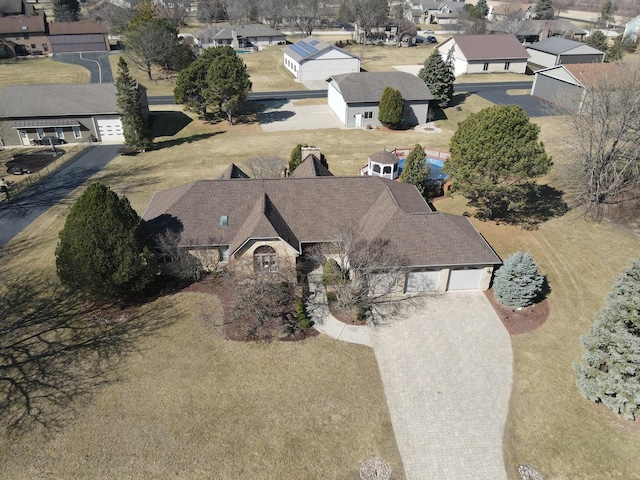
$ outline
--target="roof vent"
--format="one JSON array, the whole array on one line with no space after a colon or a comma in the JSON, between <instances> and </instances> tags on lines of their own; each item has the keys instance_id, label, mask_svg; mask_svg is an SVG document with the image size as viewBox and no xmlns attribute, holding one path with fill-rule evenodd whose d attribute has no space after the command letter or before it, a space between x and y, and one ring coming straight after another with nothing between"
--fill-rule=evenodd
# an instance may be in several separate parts
<instances>
[{"instance_id":1,"label":"roof vent","mask_svg":"<svg viewBox=\"0 0 640 480\"><path fill-rule=\"evenodd\" d=\"M227 227L228 225L228 216L226 215L222 215L220 218L220 225L223 227Z\"/></svg>"}]
</instances>

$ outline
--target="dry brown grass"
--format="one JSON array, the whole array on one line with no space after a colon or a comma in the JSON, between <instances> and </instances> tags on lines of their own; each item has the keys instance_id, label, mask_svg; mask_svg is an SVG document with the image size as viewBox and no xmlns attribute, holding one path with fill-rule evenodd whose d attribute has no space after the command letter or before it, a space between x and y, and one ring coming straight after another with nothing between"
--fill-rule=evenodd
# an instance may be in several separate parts
<instances>
[{"instance_id":1,"label":"dry brown grass","mask_svg":"<svg viewBox=\"0 0 640 480\"><path fill-rule=\"evenodd\" d=\"M220 307L217 299L205 294L178 294L169 299L178 318L161 332L142 341L120 373L121 380L102 389L60 432L45 439L35 430L13 444L2 440L3 478L12 479L36 478L181 478L267 479L280 478L357 478L358 464L371 455L382 456L392 463L397 479L404 478L373 352L370 348L346 344L322 337L298 343L237 343L223 340L206 316L218 320ZM153 305L148 305L148 314L153 315Z\"/></svg>"},{"instance_id":2,"label":"dry brown grass","mask_svg":"<svg viewBox=\"0 0 640 480\"><path fill-rule=\"evenodd\" d=\"M173 90L175 86L175 80L178 75L173 73L168 74L160 68L156 66L152 66L152 74L153 80L149 80L146 72L137 67L125 54L113 54L108 57L114 79L117 73L117 67L120 57L123 57L128 64L131 75L140 83L146 87L148 96L158 96L173 95Z\"/></svg>"},{"instance_id":3,"label":"dry brown grass","mask_svg":"<svg viewBox=\"0 0 640 480\"><path fill-rule=\"evenodd\" d=\"M73 84L88 83L90 78L89 71L85 68L78 65L74 65L55 61L50 58L15 58L13 59L4 59L0 60L0 88L10 85L64 84Z\"/></svg>"},{"instance_id":4,"label":"dry brown grass","mask_svg":"<svg viewBox=\"0 0 640 480\"><path fill-rule=\"evenodd\" d=\"M640 447L640 428L630 428L631 423L618 419L581 397L576 386L572 363L581 358L580 335L587 332L593 321L595 311L601 306L613 280L627 267L630 259L639 257L640 238L607 222L598 225L588 221L576 210L542 224L538 230L528 231L512 226L472 220L474 224L503 258L518 250L530 250L551 287L550 302L551 316L538 331L512 337L514 356L514 382L504 447L509 475L515 480L517 464L526 463L538 467L548 479L571 479L640 478L640 461L635 453ZM563 150L564 125L562 117L546 117L534 120L542 127L542 138L555 161L554 171L547 178L557 189L562 187L561 171L571 158ZM454 196L435 203L438 210L459 214L470 209L463 198Z\"/></svg>"}]
</instances>

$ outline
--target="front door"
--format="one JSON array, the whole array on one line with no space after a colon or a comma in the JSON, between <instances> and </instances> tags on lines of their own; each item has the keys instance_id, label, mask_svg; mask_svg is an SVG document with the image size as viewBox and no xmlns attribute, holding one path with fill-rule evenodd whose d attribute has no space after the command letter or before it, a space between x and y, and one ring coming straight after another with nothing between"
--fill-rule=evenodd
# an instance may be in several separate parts
<instances>
[{"instance_id":1,"label":"front door","mask_svg":"<svg viewBox=\"0 0 640 480\"><path fill-rule=\"evenodd\" d=\"M30 146L30 143L27 132L26 130L19 130L19 134L21 142L23 146Z\"/></svg>"},{"instance_id":2,"label":"front door","mask_svg":"<svg viewBox=\"0 0 640 480\"><path fill-rule=\"evenodd\" d=\"M356 114L355 115L355 127L362 127L362 114L358 113Z\"/></svg>"}]
</instances>

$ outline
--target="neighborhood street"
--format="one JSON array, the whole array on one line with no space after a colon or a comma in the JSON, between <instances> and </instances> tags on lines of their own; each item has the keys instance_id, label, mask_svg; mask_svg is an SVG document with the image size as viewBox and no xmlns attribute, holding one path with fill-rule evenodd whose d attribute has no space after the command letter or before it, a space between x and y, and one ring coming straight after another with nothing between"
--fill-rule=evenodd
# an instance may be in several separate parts
<instances>
[{"instance_id":1,"label":"neighborhood street","mask_svg":"<svg viewBox=\"0 0 640 480\"><path fill-rule=\"evenodd\" d=\"M9 201L0 201L0 248L4 245L48 209L60 201L76 188L101 169L118 155L117 150L123 146L118 144L92 146L78 157L24 191L14 197Z\"/></svg>"}]
</instances>

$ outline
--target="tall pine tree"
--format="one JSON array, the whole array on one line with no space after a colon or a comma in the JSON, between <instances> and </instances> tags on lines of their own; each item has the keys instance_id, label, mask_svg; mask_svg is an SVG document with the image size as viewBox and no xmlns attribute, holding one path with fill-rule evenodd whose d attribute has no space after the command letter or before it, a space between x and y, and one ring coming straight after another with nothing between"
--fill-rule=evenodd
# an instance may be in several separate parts
<instances>
[{"instance_id":1,"label":"tall pine tree","mask_svg":"<svg viewBox=\"0 0 640 480\"><path fill-rule=\"evenodd\" d=\"M489 12L489 8L486 0L478 0L476 4L476 7L480 12L483 18L485 19Z\"/></svg>"},{"instance_id":2,"label":"tall pine tree","mask_svg":"<svg viewBox=\"0 0 640 480\"><path fill-rule=\"evenodd\" d=\"M221 111L225 113L230 124L233 124L233 119L234 115L238 109L244 102L252 86L246 66L243 60L229 47L221 47L224 49L231 50L233 53L219 55L212 62L208 69L206 77L207 86L204 93L206 98L212 103L216 104Z\"/></svg>"},{"instance_id":3,"label":"tall pine tree","mask_svg":"<svg viewBox=\"0 0 640 480\"><path fill-rule=\"evenodd\" d=\"M591 401L602 403L614 412L621 414L627 419L633 420L640 415L640 260L636 260L616 281L607 297L605 306L596 314L595 321L588 334L581 337L584 350L582 361L574 366L577 373L577 385L584 396Z\"/></svg>"},{"instance_id":4,"label":"tall pine tree","mask_svg":"<svg viewBox=\"0 0 640 480\"><path fill-rule=\"evenodd\" d=\"M544 278L539 272L537 266L530 253L517 252L505 260L504 264L497 270L494 280L493 288L496 299L502 304L514 307L525 307L531 305L541 292L544 280Z\"/></svg>"},{"instance_id":5,"label":"tall pine tree","mask_svg":"<svg viewBox=\"0 0 640 480\"><path fill-rule=\"evenodd\" d=\"M454 85L455 77L452 66L449 62L445 62L438 51L434 49L430 56L425 60L424 65L419 72L418 75L425 83L435 98L439 107L444 108L448 106L453 96Z\"/></svg>"},{"instance_id":6,"label":"tall pine tree","mask_svg":"<svg viewBox=\"0 0 640 480\"><path fill-rule=\"evenodd\" d=\"M406 159L400 176L402 182L414 185L422 195L425 191L425 183L429 176L429 168L425 161L425 153L423 148L420 144L416 144Z\"/></svg>"},{"instance_id":7,"label":"tall pine tree","mask_svg":"<svg viewBox=\"0 0 640 480\"><path fill-rule=\"evenodd\" d=\"M399 90L397 90L391 87L386 87L382 95L379 105L378 120L385 126L392 129L397 128L401 123L403 119L404 105L404 101Z\"/></svg>"},{"instance_id":8,"label":"tall pine tree","mask_svg":"<svg viewBox=\"0 0 640 480\"><path fill-rule=\"evenodd\" d=\"M120 113L126 145L133 149L145 151L152 143L151 133L147 121L144 114L145 108L141 103L141 99L144 94L144 87L137 82L131 75L126 61L121 57L118 64L118 69L115 84L116 87L117 103Z\"/></svg>"}]
</instances>

